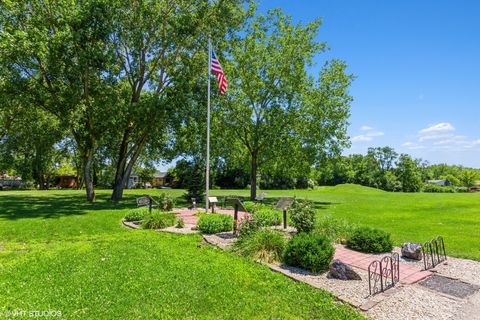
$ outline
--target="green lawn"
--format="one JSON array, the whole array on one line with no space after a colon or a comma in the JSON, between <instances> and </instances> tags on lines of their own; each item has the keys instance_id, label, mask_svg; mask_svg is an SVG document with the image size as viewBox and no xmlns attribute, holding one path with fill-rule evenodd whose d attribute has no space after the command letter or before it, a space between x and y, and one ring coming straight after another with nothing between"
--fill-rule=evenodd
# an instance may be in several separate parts
<instances>
[{"instance_id":1,"label":"green lawn","mask_svg":"<svg viewBox=\"0 0 480 320\"><path fill-rule=\"evenodd\" d=\"M0 312L8 310L60 310L65 318L106 319L211 318L297 318L350 319L360 316L347 307L334 301L329 294L292 281L240 256L207 247L199 247L201 237L163 234L148 230L142 231L124 229L119 222L129 207L134 207L134 196L146 193L159 195L159 190L128 190L124 201L116 205L108 201L110 191L98 191L98 201L94 204L85 203L83 191L34 191L0 192ZM268 202L275 202L280 196L297 196L315 201L320 215L331 215L358 224L378 227L391 232L396 245L404 241L422 242L441 234L445 238L447 254L480 260L480 194L416 194L390 193L351 184L314 190L268 191ZM214 195L248 195L248 190L213 190ZM183 190L167 190L176 196L182 196Z\"/></svg>"},{"instance_id":2,"label":"green lawn","mask_svg":"<svg viewBox=\"0 0 480 320\"><path fill-rule=\"evenodd\" d=\"M263 319L267 318L290 319L353 319L362 317L349 307L335 301L330 294L290 280L279 274L274 273L265 267L232 253L200 246L200 235L174 235L159 233L149 230L130 230L121 226L120 221L129 207L133 207L135 194L143 194L142 190L128 192L124 201L116 205L108 201L109 191L99 191L96 204L88 204L83 201L83 191L34 191L0 192L0 319L6 311L58 310L62 312L63 318L100 319L177 319L181 318L218 319ZM171 190L176 195L182 195L182 190ZM159 193L157 189L148 193Z\"/></svg>"}]
</instances>

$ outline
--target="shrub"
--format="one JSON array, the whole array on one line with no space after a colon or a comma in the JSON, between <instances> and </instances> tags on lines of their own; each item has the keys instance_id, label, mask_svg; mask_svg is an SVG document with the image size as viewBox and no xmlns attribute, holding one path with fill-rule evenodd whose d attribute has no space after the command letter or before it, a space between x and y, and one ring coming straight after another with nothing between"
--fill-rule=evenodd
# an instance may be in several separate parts
<instances>
[{"instance_id":1,"label":"shrub","mask_svg":"<svg viewBox=\"0 0 480 320\"><path fill-rule=\"evenodd\" d=\"M138 221L143 220L144 217L149 214L149 209L147 208L134 208L136 209L129 210L125 216L124 219L126 221Z\"/></svg>"},{"instance_id":2,"label":"shrub","mask_svg":"<svg viewBox=\"0 0 480 320\"><path fill-rule=\"evenodd\" d=\"M393 243L390 237L390 234L381 230L367 227L362 227L354 230L350 236L347 241L347 246L354 250L371 253L377 253L390 252L393 248Z\"/></svg>"},{"instance_id":3,"label":"shrub","mask_svg":"<svg viewBox=\"0 0 480 320\"><path fill-rule=\"evenodd\" d=\"M264 227L271 226L276 225L274 224L280 225L282 220L282 214L279 210L268 208L261 208L263 209L256 210L253 214L253 219L257 221L259 225Z\"/></svg>"},{"instance_id":4,"label":"shrub","mask_svg":"<svg viewBox=\"0 0 480 320\"><path fill-rule=\"evenodd\" d=\"M463 193L468 192L469 192L469 188L465 187L455 187L454 190L455 188L455 192Z\"/></svg>"},{"instance_id":5,"label":"shrub","mask_svg":"<svg viewBox=\"0 0 480 320\"><path fill-rule=\"evenodd\" d=\"M310 232L314 229L315 225L316 212L311 201L295 201L290 208L289 211L291 222L292 225L296 228L299 233L304 232Z\"/></svg>"},{"instance_id":6,"label":"shrub","mask_svg":"<svg viewBox=\"0 0 480 320\"><path fill-rule=\"evenodd\" d=\"M246 212L252 213L254 212L255 204L255 202L251 201L245 201L242 203L243 207L248 211Z\"/></svg>"},{"instance_id":7,"label":"shrub","mask_svg":"<svg viewBox=\"0 0 480 320\"><path fill-rule=\"evenodd\" d=\"M183 218L179 218L178 220L177 218L176 226L174 227L179 228L183 228L185 227L185 223Z\"/></svg>"},{"instance_id":8,"label":"shrub","mask_svg":"<svg viewBox=\"0 0 480 320\"><path fill-rule=\"evenodd\" d=\"M329 238L331 241L339 243L345 243L348 238L352 232L356 229L356 226L343 219L336 219L329 215L328 215L318 220L315 230L316 233L322 234Z\"/></svg>"},{"instance_id":9,"label":"shrub","mask_svg":"<svg viewBox=\"0 0 480 320\"><path fill-rule=\"evenodd\" d=\"M159 209L163 211L171 211L175 205L175 198L172 196L166 193L162 193L159 197L158 199L159 205Z\"/></svg>"},{"instance_id":10,"label":"shrub","mask_svg":"<svg viewBox=\"0 0 480 320\"><path fill-rule=\"evenodd\" d=\"M253 233L257 232L261 227L259 223L255 220L254 220L252 216L248 216L242 220L241 221L238 227L238 232L239 238L242 238L248 236Z\"/></svg>"},{"instance_id":11,"label":"shrub","mask_svg":"<svg viewBox=\"0 0 480 320\"><path fill-rule=\"evenodd\" d=\"M282 255L286 241L282 232L269 229L263 229L243 237L235 243L235 247L241 255L250 257L257 261L263 261L269 263L281 261Z\"/></svg>"},{"instance_id":12,"label":"shrub","mask_svg":"<svg viewBox=\"0 0 480 320\"><path fill-rule=\"evenodd\" d=\"M441 186L433 184L426 184L423 189L423 192L432 193L454 193L455 191L455 189L453 187L449 186Z\"/></svg>"},{"instance_id":13,"label":"shrub","mask_svg":"<svg viewBox=\"0 0 480 320\"><path fill-rule=\"evenodd\" d=\"M323 235L303 233L300 233L296 235L287 243L284 254L284 262L288 265L299 267L314 272L320 272L328 270L331 260L333 259L334 249L329 239Z\"/></svg>"},{"instance_id":14,"label":"shrub","mask_svg":"<svg viewBox=\"0 0 480 320\"><path fill-rule=\"evenodd\" d=\"M205 214L201 215L197 223L199 229L202 233L211 234L222 232L231 231L233 228L233 217L229 215L221 214Z\"/></svg>"},{"instance_id":15,"label":"shrub","mask_svg":"<svg viewBox=\"0 0 480 320\"><path fill-rule=\"evenodd\" d=\"M146 215L142 222L142 227L146 229L162 229L173 226L175 223L176 218L175 213L169 212L165 212L155 211L150 214Z\"/></svg>"}]
</instances>

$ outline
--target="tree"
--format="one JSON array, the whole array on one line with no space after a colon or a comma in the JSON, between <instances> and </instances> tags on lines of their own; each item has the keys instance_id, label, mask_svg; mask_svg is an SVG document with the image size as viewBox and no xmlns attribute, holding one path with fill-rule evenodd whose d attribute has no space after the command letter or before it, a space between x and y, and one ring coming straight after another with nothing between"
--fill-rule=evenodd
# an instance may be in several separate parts
<instances>
[{"instance_id":1,"label":"tree","mask_svg":"<svg viewBox=\"0 0 480 320\"><path fill-rule=\"evenodd\" d=\"M420 173L418 169L418 165L416 161L412 159L409 155L405 154L401 154L396 164L396 169L398 178L401 183L404 192L417 192L421 191L423 184Z\"/></svg>"},{"instance_id":2,"label":"tree","mask_svg":"<svg viewBox=\"0 0 480 320\"><path fill-rule=\"evenodd\" d=\"M176 120L181 123L183 119L175 116L176 108L187 107L190 92L195 89L195 81L204 75L207 58L206 46L208 34L220 41L234 28L240 25L244 18L243 0L216 1L166 0L155 1L143 0L139 1L120 3L117 9L115 30L111 37L119 67L119 74L125 86L125 100L121 107L115 127L117 134L113 135L116 140L114 147L116 170L111 200L117 201L122 198L124 188L134 166L145 146L150 142L154 142L167 133L166 126L158 125L163 123L174 127L178 125L169 122ZM145 95L149 95L155 104L142 103ZM159 150L171 148L164 145Z\"/></svg>"},{"instance_id":3,"label":"tree","mask_svg":"<svg viewBox=\"0 0 480 320\"><path fill-rule=\"evenodd\" d=\"M465 187L471 187L475 185L476 184L476 180L479 178L480 174L477 172L473 170L469 169L464 169L463 171L462 169L459 179L461 184Z\"/></svg>"},{"instance_id":4,"label":"tree","mask_svg":"<svg viewBox=\"0 0 480 320\"><path fill-rule=\"evenodd\" d=\"M63 0L41 1L3 1L0 6L0 42L2 46L0 64L10 72L7 82L13 84L10 93L11 98L15 96L15 91L23 91L30 101L29 105L41 108L57 118L61 126L69 129L78 150L88 201L95 201L95 196L92 175L92 164L101 136L109 125L110 115L115 114L109 107L113 106L116 95L113 90L116 79L112 73L114 55L108 39L112 29L112 12L110 2L105 0L69 1Z\"/></svg>"},{"instance_id":5,"label":"tree","mask_svg":"<svg viewBox=\"0 0 480 320\"><path fill-rule=\"evenodd\" d=\"M342 62L334 60L325 64L321 70L316 83L307 73L307 67L311 66L313 58L325 49L325 44L316 42L315 38L320 24L318 20L304 26L293 24L290 17L285 16L278 9L248 20L245 32L238 37L229 55L233 63L225 67L230 83L226 99L221 99L215 109L214 113L220 115L222 125L222 138L226 140L225 145L240 147L236 152L241 157L248 157L250 176L250 196L253 200L256 195L258 172L274 165L278 171L308 169L316 162L329 155L336 154L348 143L346 132L347 121L351 99L347 90L353 77L345 73L346 65Z\"/></svg>"}]
</instances>

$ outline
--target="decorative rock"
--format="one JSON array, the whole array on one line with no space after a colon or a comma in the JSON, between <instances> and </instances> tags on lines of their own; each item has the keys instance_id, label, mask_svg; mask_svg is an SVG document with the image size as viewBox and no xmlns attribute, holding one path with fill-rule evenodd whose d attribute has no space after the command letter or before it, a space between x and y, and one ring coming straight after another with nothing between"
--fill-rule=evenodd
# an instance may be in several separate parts
<instances>
[{"instance_id":1,"label":"decorative rock","mask_svg":"<svg viewBox=\"0 0 480 320\"><path fill-rule=\"evenodd\" d=\"M343 280L361 280L361 277L348 265L337 259L330 264L329 271L329 273L332 277Z\"/></svg>"},{"instance_id":2,"label":"decorative rock","mask_svg":"<svg viewBox=\"0 0 480 320\"><path fill-rule=\"evenodd\" d=\"M402 256L411 259L418 260L422 260L422 253L421 244L417 243L403 243L402 246L401 252Z\"/></svg>"}]
</instances>

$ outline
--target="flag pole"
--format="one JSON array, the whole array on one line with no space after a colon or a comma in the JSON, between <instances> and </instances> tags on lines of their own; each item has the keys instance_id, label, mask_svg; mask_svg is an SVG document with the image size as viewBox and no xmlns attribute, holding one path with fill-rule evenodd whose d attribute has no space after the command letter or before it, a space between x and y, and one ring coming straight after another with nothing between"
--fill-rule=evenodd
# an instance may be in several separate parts
<instances>
[{"instance_id":1,"label":"flag pole","mask_svg":"<svg viewBox=\"0 0 480 320\"><path fill-rule=\"evenodd\" d=\"M208 67L207 80L208 86L207 84L208 89L207 108L207 124L206 147L206 171L205 182L206 180L205 189L205 212L208 213L209 205L209 201L208 199L209 195L209 191L210 157L210 83L211 61L211 39L209 35L208 42Z\"/></svg>"}]
</instances>

